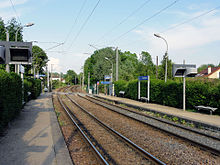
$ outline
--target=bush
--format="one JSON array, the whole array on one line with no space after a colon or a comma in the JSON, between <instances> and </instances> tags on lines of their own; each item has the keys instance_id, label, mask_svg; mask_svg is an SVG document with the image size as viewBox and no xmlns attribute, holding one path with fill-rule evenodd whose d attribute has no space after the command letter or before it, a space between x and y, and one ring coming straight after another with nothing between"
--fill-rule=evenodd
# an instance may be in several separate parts
<instances>
[{"instance_id":1,"label":"bush","mask_svg":"<svg viewBox=\"0 0 220 165\"><path fill-rule=\"evenodd\" d=\"M119 96L119 92L121 91L125 91L126 90L127 82L123 80L118 80L120 81L116 81L114 84L115 94L117 96Z\"/></svg>"},{"instance_id":2,"label":"bush","mask_svg":"<svg viewBox=\"0 0 220 165\"><path fill-rule=\"evenodd\" d=\"M27 81L31 83L32 84L30 89L29 87L29 91L31 92L31 97L32 99L36 99L41 93L42 90L41 85L41 80L37 79L28 79Z\"/></svg>"},{"instance_id":3,"label":"bush","mask_svg":"<svg viewBox=\"0 0 220 165\"><path fill-rule=\"evenodd\" d=\"M32 89L33 83L32 82L25 79L24 82L24 101L27 102L31 99L31 96L28 95L28 92L31 92L31 87Z\"/></svg>"},{"instance_id":4,"label":"bush","mask_svg":"<svg viewBox=\"0 0 220 165\"><path fill-rule=\"evenodd\" d=\"M7 123L13 119L20 111L22 107L22 83L21 79L18 75L14 73L10 73L10 74L2 70L0 70L0 131L2 131L3 127L7 125Z\"/></svg>"},{"instance_id":5,"label":"bush","mask_svg":"<svg viewBox=\"0 0 220 165\"><path fill-rule=\"evenodd\" d=\"M220 81L216 79L214 80L209 79L193 78L189 78L186 82L186 109L195 109L194 106L202 105L207 106L218 108L215 114L220 114ZM176 81L170 80L166 83L162 80L151 79L150 84L150 102L158 104L170 106L178 108L183 108L183 83L178 78ZM120 90L125 91L125 97L132 99L137 100L138 95L137 90L138 92L138 80L133 80L128 82L124 81L119 81L115 82L115 86L116 96ZM147 81L141 81L141 97L147 97Z\"/></svg>"}]
</instances>

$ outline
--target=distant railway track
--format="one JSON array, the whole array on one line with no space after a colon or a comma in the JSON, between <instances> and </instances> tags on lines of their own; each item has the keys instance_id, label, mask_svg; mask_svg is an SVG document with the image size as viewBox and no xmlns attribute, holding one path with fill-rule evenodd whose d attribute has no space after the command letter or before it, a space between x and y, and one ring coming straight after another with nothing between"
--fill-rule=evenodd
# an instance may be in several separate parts
<instances>
[{"instance_id":1,"label":"distant railway track","mask_svg":"<svg viewBox=\"0 0 220 165\"><path fill-rule=\"evenodd\" d=\"M159 118L158 118L135 111L129 109L121 106L111 104L111 103L93 97L88 95L86 96L78 95L78 96L91 102L98 105L106 108L122 115L138 121L143 123L170 134L189 142L205 150L207 150L212 153L219 156L220 155L220 151L218 148L220 148L220 137L215 136L207 134L204 133L190 128L179 125L169 121L163 120ZM143 120L139 120L136 116L140 116L154 120L170 126L180 130L179 132L184 132L184 134L191 134L194 136L200 136L204 137L205 141L207 142L211 141L215 141L217 143L213 146L210 146L211 143L203 144L200 139L200 141L198 141L198 139L189 138L188 136L184 136L180 134L176 134L176 132L172 132L172 130L168 129L167 130L162 127L159 127L152 124L151 123L143 122ZM124 113L121 111L125 111L130 113Z\"/></svg>"},{"instance_id":2,"label":"distant railway track","mask_svg":"<svg viewBox=\"0 0 220 165\"><path fill-rule=\"evenodd\" d=\"M72 98L67 95L60 97L58 95L58 99L63 108L66 112L73 122L82 132L84 139L87 139L87 144L93 144L92 148L103 164L126 164L126 158L129 164L129 161L136 161L137 164L141 164L141 162L145 164L166 164L161 161L149 153L133 142L101 121L81 106ZM106 139L103 144L103 140L98 139L94 138L96 134L100 134L100 136ZM123 151L117 154L117 146L120 146L119 150ZM94 123L96 129L92 130L90 125L93 125ZM108 138L112 143L109 145L108 143L106 144ZM120 156L121 160L117 158ZM82 118L83 115L86 118ZM89 121L89 125L87 122L85 121ZM138 160L132 160L136 158ZM73 107L75 107L74 109L73 111ZM89 143L88 138L90 141Z\"/></svg>"}]
</instances>

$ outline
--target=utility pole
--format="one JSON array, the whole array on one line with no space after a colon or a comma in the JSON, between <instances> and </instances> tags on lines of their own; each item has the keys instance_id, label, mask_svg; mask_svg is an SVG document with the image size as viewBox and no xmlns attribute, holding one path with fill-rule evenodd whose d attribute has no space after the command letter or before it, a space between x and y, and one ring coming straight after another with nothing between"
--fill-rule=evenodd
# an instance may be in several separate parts
<instances>
[{"instance_id":1,"label":"utility pole","mask_svg":"<svg viewBox=\"0 0 220 165\"><path fill-rule=\"evenodd\" d=\"M59 83L61 87L62 80L61 71L60 74L60 80Z\"/></svg>"},{"instance_id":2,"label":"utility pole","mask_svg":"<svg viewBox=\"0 0 220 165\"><path fill-rule=\"evenodd\" d=\"M88 72L88 92L89 94L90 84L90 72Z\"/></svg>"},{"instance_id":3,"label":"utility pole","mask_svg":"<svg viewBox=\"0 0 220 165\"><path fill-rule=\"evenodd\" d=\"M166 61L165 66L165 82L167 82L167 65L168 57L168 53L166 51L165 56L165 63Z\"/></svg>"},{"instance_id":4,"label":"utility pole","mask_svg":"<svg viewBox=\"0 0 220 165\"><path fill-rule=\"evenodd\" d=\"M9 33L7 29L6 32L6 41L9 41ZM9 64L6 64L6 72L8 72L9 74L10 70ZM6 58L7 58L7 57L6 56Z\"/></svg>"},{"instance_id":5,"label":"utility pole","mask_svg":"<svg viewBox=\"0 0 220 165\"><path fill-rule=\"evenodd\" d=\"M156 79L158 79L158 56L156 56Z\"/></svg>"},{"instance_id":6,"label":"utility pole","mask_svg":"<svg viewBox=\"0 0 220 165\"><path fill-rule=\"evenodd\" d=\"M185 76L186 76L184 72L183 79L183 109L185 112L185 105L186 107L185 102L185 91L186 82L185 78L186 80ZM185 60L183 60L183 64L185 65Z\"/></svg>"},{"instance_id":7,"label":"utility pole","mask_svg":"<svg viewBox=\"0 0 220 165\"><path fill-rule=\"evenodd\" d=\"M49 86L50 88L49 81L49 68L47 64L47 84L48 90L49 92Z\"/></svg>"},{"instance_id":8,"label":"utility pole","mask_svg":"<svg viewBox=\"0 0 220 165\"><path fill-rule=\"evenodd\" d=\"M81 73L80 75L80 90L81 88Z\"/></svg>"},{"instance_id":9,"label":"utility pole","mask_svg":"<svg viewBox=\"0 0 220 165\"><path fill-rule=\"evenodd\" d=\"M84 64L83 66L83 71L82 84L82 91L84 88Z\"/></svg>"},{"instance_id":10,"label":"utility pole","mask_svg":"<svg viewBox=\"0 0 220 165\"><path fill-rule=\"evenodd\" d=\"M51 64L51 80L50 78L51 82L51 86L50 90L52 93L52 76L53 64Z\"/></svg>"},{"instance_id":11,"label":"utility pole","mask_svg":"<svg viewBox=\"0 0 220 165\"><path fill-rule=\"evenodd\" d=\"M116 81L118 81L118 61L119 63L118 59L119 61L118 56L118 47L116 47Z\"/></svg>"}]
</instances>

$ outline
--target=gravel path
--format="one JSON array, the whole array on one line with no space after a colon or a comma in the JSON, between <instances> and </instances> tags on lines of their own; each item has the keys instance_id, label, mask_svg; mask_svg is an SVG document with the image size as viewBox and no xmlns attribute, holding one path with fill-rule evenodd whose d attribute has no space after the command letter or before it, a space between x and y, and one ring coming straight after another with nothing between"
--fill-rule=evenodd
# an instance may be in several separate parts
<instances>
[{"instance_id":1,"label":"gravel path","mask_svg":"<svg viewBox=\"0 0 220 165\"><path fill-rule=\"evenodd\" d=\"M220 164L220 158L205 151L200 150L199 148L191 145L191 144L180 139L165 133L141 123L130 119L126 117L111 111L107 109L85 100L80 98L76 96L72 96L80 105L87 109L98 118L103 121L114 129L130 139L140 146L160 159L168 164ZM162 127L167 127L167 125L162 125Z\"/></svg>"},{"instance_id":2,"label":"gravel path","mask_svg":"<svg viewBox=\"0 0 220 165\"><path fill-rule=\"evenodd\" d=\"M59 103L57 98L55 94L53 97L53 101L56 113L58 116L59 123L64 137L66 143L70 153L72 159L75 165L95 164L99 164L99 162L96 158L89 145L87 145L80 134L77 130L77 129L73 124L72 122L66 114L65 112Z\"/></svg>"},{"instance_id":3,"label":"gravel path","mask_svg":"<svg viewBox=\"0 0 220 165\"><path fill-rule=\"evenodd\" d=\"M157 128L161 128L166 131L171 133L175 133L175 134L180 136L202 144L220 151L220 140L218 140L201 135L188 130L183 129L175 126L158 121L144 116L139 114L129 112L120 108L114 107L116 106L104 104L104 106L109 108L115 111L120 113L138 120L153 126ZM97 102L96 100L92 100L92 101ZM92 98L87 98L90 99Z\"/></svg>"},{"instance_id":4,"label":"gravel path","mask_svg":"<svg viewBox=\"0 0 220 165\"><path fill-rule=\"evenodd\" d=\"M74 114L86 128L87 130L87 135L89 135L91 140L92 138L94 143L95 142L101 152L106 158L106 160L112 164L127 164L125 165L132 164L151 164L153 163L148 161L150 160L147 160L141 155L125 143L120 140L122 139L120 139L105 129L92 119L80 109L77 107L66 98L65 100L63 96L63 101L70 107Z\"/></svg>"}]
</instances>

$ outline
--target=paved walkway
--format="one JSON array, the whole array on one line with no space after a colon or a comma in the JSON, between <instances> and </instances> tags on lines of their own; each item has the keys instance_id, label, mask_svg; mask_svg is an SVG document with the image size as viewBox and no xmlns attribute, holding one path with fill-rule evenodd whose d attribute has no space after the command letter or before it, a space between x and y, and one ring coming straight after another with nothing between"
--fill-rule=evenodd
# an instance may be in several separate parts
<instances>
[{"instance_id":1,"label":"paved walkway","mask_svg":"<svg viewBox=\"0 0 220 165\"><path fill-rule=\"evenodd\" d=\"M41 95L38 99L29 101L24 108L21 113L11 124L6 135L0 138L0 165L71 165L72 163L71 159L58 124L56 116L53 108L52 101L50 93L46 93Z\"/></svg>"},{"instance_id":2,"label":"paved walkway","mask_svg":"<svg viewBox=\"0 0 220 165\"><path fill-rule=\"evenodd\" d=\"M125 98L110 96L102 94L100 94L97 96L105 98L110 100L117 101L123 104L133 105L149 109L154 111L158 111L159 112L164 113L182 118L185 118L194 121L210 125L217 127L220 129L220 116L203 114L192 112L184 111L181 109L174 108L172 107L155 104L149 103L145 103L134 100L129 99Z\"/></svg>"}]
</instances>

